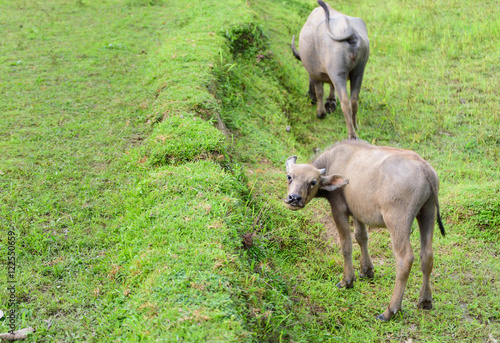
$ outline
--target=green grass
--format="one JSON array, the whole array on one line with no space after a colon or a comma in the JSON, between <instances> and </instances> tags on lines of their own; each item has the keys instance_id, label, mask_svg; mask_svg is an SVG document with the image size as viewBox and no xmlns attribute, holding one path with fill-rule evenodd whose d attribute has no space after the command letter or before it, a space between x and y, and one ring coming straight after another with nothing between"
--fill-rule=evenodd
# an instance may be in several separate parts
<instances>
[{"instance_id":1,"label":"green grass","mask_svg":"<svg viewBox=\"0 0 500 343\"><path fill-rule=\"evenodd\" d=\"M435 264L432 281L435 308L427 312L415 309L422 275L416 258L403 301L403 314L386 324L374 319L389 302L395 275L389 235L385 230L370 230L370 249L376 269L373 281L358 281L353 290L338 290L335 286L342 274L342 258L332 227L327 204L317 201L301 213L287 211L281 200L286 191L284 160L293 153L306 162L314 152L346 137L345 122L339 110L320 121L306 98L307 74L288 48L293 34L297 34L316 2L311 0L215 1L69 1L0 2L0 27L3 33L0 62L0 149L0 223L2 227L0 281L7 282L7 230L17 233L17 328L32 326L38 330L28 341L45 342L185 341L328 342L431 341L491 341L500 339L499 261L498 256L500 168L498 35L500 25L493 2L470 5L460 0L449 2L349 2L331 3L337 10L366 20L372 46L361 94L358 135L369 142L415 150L434 166L441 178L440 199L447 237L434 237ZM8 292L2 285L0 309L7 310ZM418 257L419 238L415 232L411 241ZM0 319L0 332L8 331L6 319ZM354 245L354 258L359 260L359 248Z\"/></svg>"},{"instance_id":2,"label":"green grass","mask_svg":"<svg viewBox=\"0 0 500 343\"><path fill-rule=\"evenodd\" d=\"M205 15L209 9L231 13L240 9L238 2L202 2L185 5L169 2L148 3L111 1L105 2L64 2L2 3L2 24L8 38L1 45L5 52L1 61L2 116L1 125L3 158L0 167L2 175L1 226L17 232L17 265L18 327L32 326L37 328L33 341L67 341L152 340L168 326L169 337L183 337L190 340L233 340L250 336L238 298L230 286L236 282L224 262L233 258L237 234L219 219L226 217L232 202L240 201L240 193L245 190L237 166L230 169L224 159L224 136L210 124L212 113L204 121L197 114L201 109L210 110L218 106L207 87L212 81L211 66L223 44L223 38L215 34L228 20ZM1 307L7 306L7 289L2 287ZM2 240L2 260L6 262L7 244ZM2 285L7 277L6 263L2 263ZM168 285L177 275L184 275L184 281ZM198 301L192 301L190 291L199 291ZM4 321L2 331L8 330Z\"/></svg>"},{"instance_id":3,"label":"green grass","mask_svg":"<svg viewBox=\"0 0 500 343\"><path fill-rule=\"evenodd\" d=\"M157 125L154 132L149 136L145 144L139 149L139 155L137 160L148 165L155 166L192 160L198 158L205 158L210 154L216 154L223 151L224 134L211 124L195 117L190 118L186 118L182 117L173 117L167 118ZM200 132L204 132L204 136L200 137Z\"/></svg>"}]
</instances>

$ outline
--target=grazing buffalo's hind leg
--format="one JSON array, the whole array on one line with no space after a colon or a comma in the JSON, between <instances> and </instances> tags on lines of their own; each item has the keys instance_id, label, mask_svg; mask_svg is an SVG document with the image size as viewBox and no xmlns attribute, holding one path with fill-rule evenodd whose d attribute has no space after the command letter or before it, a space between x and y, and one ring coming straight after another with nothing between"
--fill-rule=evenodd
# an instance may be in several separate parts
<instances>
[{"instance_id":1,"label":"grazing buffalo's hind leg","mask_svg":"<svg viewBox=\"0 0 500 343\"><path fill-rule=\"evenodd\" d=\"M316 104L317 102L316 92L315 89L313 80L309 76L309 87L308 94L307 94L311 101L311 104Z\"/></svg>"},{"instance_id":2,"label":"grazing buffalo's hind leg","mask_svg":"<svg viewBox=\"0 0 500 343\"><path fill-rule=\"evenodd\" d=\"M348 132L348 139L358 139L356 132L353 125L352 110L351 105L347 91L347 80L343 77L341 75L337 75L337 78L333 80L335 89L337 93L345 119ZM332 74L330 71L328 75Z\"/></svg>"},{"instance_id":3,"label":"grazing buffalo's hind leg","mask_svg":"<svg viewBox=\"0 0 500 343\"><path fill-rule=\"evenodd\" d=\"M327 113L332 113L335 111L336 107L336 102L335 89L332 83L330 83L330 91L329 96L328 96L326 101L325 106Z\"/></svg>"},{"instance_id":4,"label":"grazing buffalo's hind leg","mask_svg":"<svg viewBox=\"0 0 500 343\"><path fill-rule=\"evenodd\" d=\"M351 89L350 97L352 113L352 119L354 128L358 130L357 119L358 103L359 95L361 88L362 82L365 66L359 67L351 72L350 77L350 91Z\"/></svg>"},{"instance_id":5,"label":"grazing buffalo's hind leg","mask_svg":"<svg viewBox=\"0 0 500 343\"><path fill-rule=\"evenodd\" d=\"M324 93L323 84L321 81L311 80L314 85L315 92L317 101L317 117L321 119L323 119L326 115L326 110L324 104Z\"/></svg>"}]
</instances>

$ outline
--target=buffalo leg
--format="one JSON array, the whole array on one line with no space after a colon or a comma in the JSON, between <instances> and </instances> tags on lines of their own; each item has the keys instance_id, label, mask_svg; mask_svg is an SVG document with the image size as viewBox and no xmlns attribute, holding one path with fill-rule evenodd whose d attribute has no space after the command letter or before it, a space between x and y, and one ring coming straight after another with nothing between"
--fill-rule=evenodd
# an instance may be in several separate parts
<instances>
[{"instance_id":1,"label":"buffalo leg","mask_svg":"<svg viewBox=\"0 0 500 343\"><path fill-rule=\"evenodd\" d=\"M365 224L355 219L354 218L354 223L355 233L354 231L355 238L359 245L361 250L361 269L359 274L361 278L366 278L364 277L373 278L374 276L374 270L373 266L368 250L368 236Z\"/></svg>"},{"instance_id":2,"label":"buffalo leg","mask_svg":"<svg viewBox=\"0 0 500 343\"><path fill-rule=\"evenodd\" d=\"M326 115L326 111L324 103L324 94L323 83L319 81L313 80L312 81L314 85L314 86L317 102L317 117L323 119Z\"/></svg>"},{"instance_id":3,"label":"buffalo leg","mask_svg":"<svg viewBox=\"0 0 500 343\"><path fill-rule=\"evenodd\" d=\"M422 208L417 218L420 230L421 250L420 254L421 264L421 269L423 276L423 281L419 297L418 307L427 310L432 309L432 295L430 285L430 276L433 266L433 257L432 242L435 218L435 204L433 200L429 200Z\"/></svg>"},{"instance_id":4,"label":"buffalo leg","mask_svg":"<svg viewBox=\"0 0 500 343\"><path fill-rule=\"evenodd\" d=\"M332 113L334 112L336 108L336 104L335 89L333 85L334 84L330 84L330 91L329 96L328 96L326 101L325 106L327 113Z\"/></svg>"},{"instance_id":5,"label":"buffalo leg","mask_svg":"<svg viewBox=\"0 0 500 343\"><path fill-rule=\"evenodd\" d=\"M361 88L364 69L364 65L361 71L354 71L350 78L351 100L350 98L352 113L352 118L354 129L358 129L357 121L358 103L359 95Z\"/></svg>"},{"instance_id":6,"label":"buffalo leg","mask_svg":"<svg viewBox=\"0 0 500 343\"><path fill-rule=\"evenodd\" d=\"M311 102L311 104L316 104L317 102L316 92L315 89L313 80L310 77L309 79L309 84L308 97L310 98Z\"/></svg>"},{"instance_id":7,"label":"buffalo leg","mask_svg":"<svg viewBox=\"0 0 500 343\"><path fill-rule=\"evenodd\" d=\"M400 311L405 288L414 259L414 255L410 243L410 234L411 222L409 223L393 222L386 220L384 215L384 220L390 233L396 262L396 279L394 291L387 309L383 313L378 316L378 319L386 321L390 319L395 314ZM397 218L400 214L394 213L389 217Z\"/></svg>"},{"instance_id":8,"label":"buffalo leg","mask_svg":"<svg viewBox=\"0 0 500 343\"><path fill-rule=\"evenodd\" d=\"M353 124L352 111L351 105L347 91L347 82L345 78L337 77L334 81L334 86L341 105L341 108L344 115L347 127L348 133L348 139L357 139L357 135L354 128Z\"/></svg>"},{"instance_id":9,"label":"buffalo leg","mask_svg":"<svg viewBox=\"0 0 500 343\"><path fill-rule=\"evenodd\" d=\"M352 244L351 233L349 225L349 221L347 216L343 215L334 214L334 220L339 234L344 264L343 273L343 278L337 285L338 288L352 288L356 279L353 265L352 256Z\"/></svg>"}]
</instances>

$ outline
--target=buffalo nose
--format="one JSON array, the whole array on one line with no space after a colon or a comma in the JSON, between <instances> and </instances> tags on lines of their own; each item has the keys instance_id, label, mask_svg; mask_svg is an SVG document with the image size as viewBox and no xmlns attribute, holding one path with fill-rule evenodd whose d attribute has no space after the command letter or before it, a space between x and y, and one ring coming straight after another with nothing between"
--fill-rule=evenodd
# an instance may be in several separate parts
<instances>
[{"instance_id":1,"label":"buffalo nose","mask_svg":"<svg viewBox=\"0 0 500 343\"><path fill-rule=\"evenodd\" d=\"M289 203L295 202L299 202L303 199L302 198L299 194L293 193L295 194L290 194L288 195L288 199L287 199Z\"/></svg>"}]
</instances>

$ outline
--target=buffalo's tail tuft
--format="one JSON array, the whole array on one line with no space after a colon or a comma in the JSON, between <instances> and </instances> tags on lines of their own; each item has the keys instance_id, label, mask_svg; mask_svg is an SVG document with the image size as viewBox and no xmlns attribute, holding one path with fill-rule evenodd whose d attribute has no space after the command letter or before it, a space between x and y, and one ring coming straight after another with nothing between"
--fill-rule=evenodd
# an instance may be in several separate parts
<instances>
[{"instance_id":1,"label":"buffalo's tail tuft","mask_svg":"<svg viewBox=\"0 0 500 343\"><path fill-rule=\"evenodd\" d=\"M291 45L292 50L294 57L300 61L301 61L301 58L299 53L295 46L295 35L293 35Z\"/></svg>"},{"instance_id":2,"label":"buffalo's tail tuft","mask_svg":"<svg viewBox=\"0 0 500 343\"><path fill-rule=\"evenodd\" d=\"M443 224L441 218L439 211L439 209L438 207L437 214L437 219L438 225L440 229L440 231L443 237L446 235L445 229Z\"/></svg>"}]
</instances>

